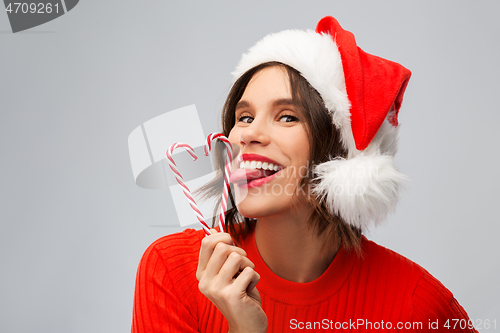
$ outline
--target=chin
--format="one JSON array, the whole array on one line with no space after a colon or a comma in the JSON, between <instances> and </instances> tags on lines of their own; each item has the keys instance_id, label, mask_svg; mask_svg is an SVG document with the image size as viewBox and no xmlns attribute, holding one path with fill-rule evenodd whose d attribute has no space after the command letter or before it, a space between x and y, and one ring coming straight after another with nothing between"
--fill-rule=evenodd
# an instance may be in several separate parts
<instances>
[{"instance_id":1,"label":"chin","mask_svg":"<svg viewBox=\"0 0 500 333\"><path fill-rule=\"evenodd\" d=\"M250 218L259 218L273 215L279 212L279 210L273 199L268 196L255 196L247 195L242 201L237 203L237 208L240 214L245 217Z\"/></svg>"},{"instance_id":2,"label":"chin","mask_svg":"<svg viewBox=\"0 0 500 333\"><path fill-rule=\"evenodd\" d=\"M249 194L240 201L242 202L237 202L237 208L240 214L245 217L250 218L262 218L266 217L280 215L278 214L289 212L292 207L292 198L288 196L284 197L268 195L253 195Z\"/></svg>"},{"instance_id":3,"label":"chin","mask_svg":"<svg viewBox=\"0 0 500 333\"><path fill-rule=\"evenodd\" d=\"M254 201L247 198L237 205L238 210L241 215L247 218L255 218L264 217L270 215L269 209L260 203L253 202L251 201Z\"/></svg>"}]
</instances>

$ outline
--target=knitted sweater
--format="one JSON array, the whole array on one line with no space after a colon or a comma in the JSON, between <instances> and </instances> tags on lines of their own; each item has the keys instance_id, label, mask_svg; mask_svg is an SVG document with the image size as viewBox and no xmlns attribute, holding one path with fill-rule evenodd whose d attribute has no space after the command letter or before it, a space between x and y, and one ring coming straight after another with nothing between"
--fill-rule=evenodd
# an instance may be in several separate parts
<instances>
[{"instance_id":1,"label":"knitted sweater","mask_svg":"<svg viewBox=\"0 0 500 333\"><path fill-rule=\"evenodd\" d=\"M477 332L465 324L468 320L467 314L455 299L450 291L424 269L410 260L363 237L362 244L363 257L359 257L354 253L341 248L324 274L314 281L307 283L294 283L276 276L266 265L259 254L253 233L243 241L242 246L261 277L257 287L262 299L262 306L268 318L268 332L313 332L340 330L347 332L391 330L409 332ZM228 332L227 322L219 311L198 289L198 282L195 275L203 231L188 230L163 237L153 243L145 252L138 268L135 293L132 332Z\"/></svg>"}]
</instances>

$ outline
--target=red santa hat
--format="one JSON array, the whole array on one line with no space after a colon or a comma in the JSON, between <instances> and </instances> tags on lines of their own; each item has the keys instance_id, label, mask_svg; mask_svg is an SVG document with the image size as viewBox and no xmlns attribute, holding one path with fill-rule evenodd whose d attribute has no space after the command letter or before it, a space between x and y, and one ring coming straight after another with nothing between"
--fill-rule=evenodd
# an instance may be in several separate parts
<instances>
[{"instance_id":1,"label":"red santa hat","mask_svg":"<svg viewBox=\"0 0 500 333\"><path fill-rule=\"evenodd\" d=\"M383 220L394 208L398 200L400 187L406 177L396 169L393 159L397 149L398 114L411 72L399 64L367 53L359 48L352 33L343 29L334 17L329 16L324 18L318 23L315 31L288 30L266 36L244 54L233 74L236 79L250 69L260 64L273 61L285 64L295 69L318 91L332 117L332 125L338 129L341 135L341 141L348 154L346 158L335 157L331 160L315 166L314 171L318 181L313 190L326 204L329 210L351 225L364 229Z\"/></svg>"}]
</instances>

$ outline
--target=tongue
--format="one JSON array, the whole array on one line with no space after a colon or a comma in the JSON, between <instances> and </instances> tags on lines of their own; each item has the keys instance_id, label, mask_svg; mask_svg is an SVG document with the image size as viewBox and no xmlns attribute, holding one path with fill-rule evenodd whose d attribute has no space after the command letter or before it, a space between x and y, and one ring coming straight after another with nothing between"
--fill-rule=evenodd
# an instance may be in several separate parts
<instances>
[{"instance_id":1,"label":"tongue","mask_svg":"<svg viewBox=\"0 0 500 333\"><path fill-rule=\"evenodd\" d=\"M239 169L231 173L230 180L230 181L235 184L245 184L256 179L267 177L275 173L275 171L258 169Z\"/></svg>"}]
</instances>

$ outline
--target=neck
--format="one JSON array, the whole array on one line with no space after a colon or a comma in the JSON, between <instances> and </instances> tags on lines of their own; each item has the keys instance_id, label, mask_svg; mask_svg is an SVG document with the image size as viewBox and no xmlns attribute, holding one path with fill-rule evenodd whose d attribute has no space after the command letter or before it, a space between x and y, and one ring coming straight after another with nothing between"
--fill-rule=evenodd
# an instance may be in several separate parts
<instances>
[{"instance_id":1,"label":"neck","mask_svg":"<svg viewBox=\"0 0 500 333\"><path fill-rule=\"evenodd\" d=\"M316 230L310 227L307 222L309 217L313 209L303 209L276 216L270 216L258 219L255 229L255 238L257 247L262 258L268 267L278 276L289 281L303 283L310 282L320 277L327 269L338 251L340 244L339 239L329 240L325 243L325 238L318 236Z\"/></svg>"}]
</instances>

